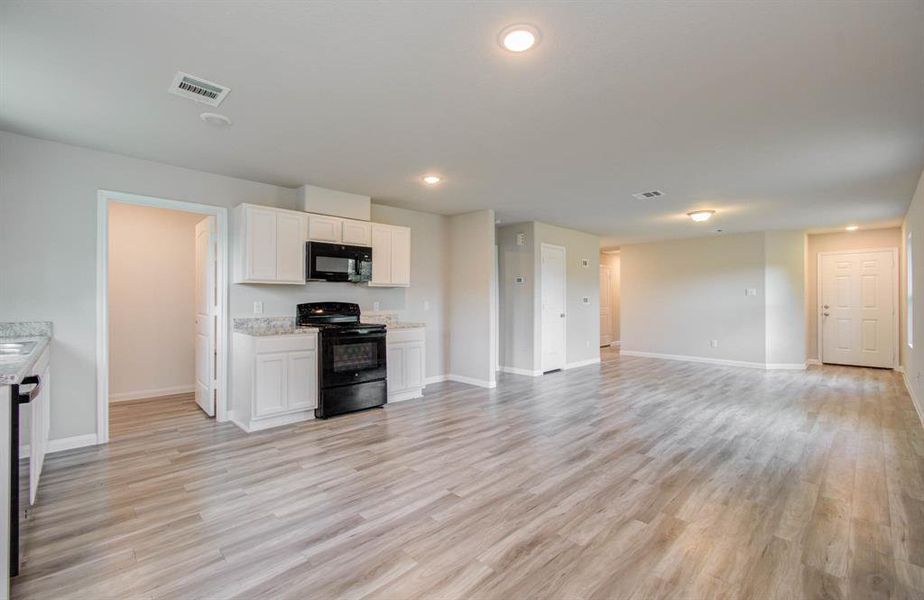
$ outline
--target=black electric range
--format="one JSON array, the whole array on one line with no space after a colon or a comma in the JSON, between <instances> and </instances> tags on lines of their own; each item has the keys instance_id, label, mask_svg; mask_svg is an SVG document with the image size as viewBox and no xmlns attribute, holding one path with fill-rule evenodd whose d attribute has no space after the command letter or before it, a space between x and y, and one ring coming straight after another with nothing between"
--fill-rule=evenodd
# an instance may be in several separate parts
<instances>
[{"instance_id":1,"label":"black electric range","mask_svg":"<svg viewBox=\"0 0 924 600\"><path fill-rule=\"evenodd\" d=\"M386 325L362 323L358 304L338 302L317 302L298 304L296 321L299 326L311 326L319 328L319 403L314 415L320 419L336 415L385 405L387 401L386 362Z\"/></svg>"}]
</instances>

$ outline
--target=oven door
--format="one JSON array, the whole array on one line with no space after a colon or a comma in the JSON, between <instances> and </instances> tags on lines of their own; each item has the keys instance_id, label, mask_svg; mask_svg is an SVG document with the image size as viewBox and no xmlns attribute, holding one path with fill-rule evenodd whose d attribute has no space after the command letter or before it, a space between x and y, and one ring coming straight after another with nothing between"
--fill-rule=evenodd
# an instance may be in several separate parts
<instances>
[{"instance_id":1,"label":"oven door","mask_svg":"<svg viewBox=\"0 0 924 600\"><path fill-rule=\"evenodd\" d=\"M307 242L306 247L306 279L310 281L334 281L359 283L371 280L372 250L367 247L342 245L319 242Z\"/></svg>"},{"instance_id":2,"label":"oven door","mask_svg":"<svg viewBox=\"0 0 924 600\"><path fill-rule=\"evenodd\" d=\"M373 330L357 328L334 331L322 331L322 358L320 383L322 388L356 384L386 379L386 335L384 330L380 329Z\"/></svg>"}]
</instances>

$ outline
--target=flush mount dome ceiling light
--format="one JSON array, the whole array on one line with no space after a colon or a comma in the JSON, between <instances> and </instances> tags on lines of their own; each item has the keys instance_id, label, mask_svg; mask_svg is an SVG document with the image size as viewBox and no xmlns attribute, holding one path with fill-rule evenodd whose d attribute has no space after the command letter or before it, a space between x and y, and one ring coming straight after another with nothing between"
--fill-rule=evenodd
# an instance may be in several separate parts
<instances>
[{"instance_id":1,"label":"flush mount dome ceiling light","mask_svg":"<svg viewBox=\"0 0 924 600\"><path fill-rule=\"evenodd\" d=\"M421 178L423 182L428 185L434 185L439 184L442 180L441 176L433 175L426 175Z\"/></svg>"},{"instance_id":2,"label":"flush mount dome ceiling light","mask_svg":"<svg viewBox=\"0 0 924 600\"><path fill-rule=\"evenodd\" d=\"M857 231L859 228L859 226L857 225L850 225L845 228L847 230L845 231L852 232Z\"/></svg>"},{"instance_id":3,"label":"flush mount dome ceiling light","mask_svg":"<svg viewBox=\"0 0 924 600\"><path fill-rule=\"evenodd\" d=\"M504 28L500 33L498 40L499 44L505 49L511 52L518 53L524 52L534 47L540 40L540 32L536 27L526 24L517 24Z\"/></svg>"},{"instance_id":4,"label":"flush mount dome ceiling light","mask_svg":"<svg viewBox=\"0 0 924 600\"><path fill-rule=\"evenodd\" d=\"M698 210L687 213L688 216L695 222L703 222L707 221L715 214L715 210Z\"/></svg>"},{"instance_id":5,"label":"flush mount dome ceiling light","mask_svg":"<svg viewBox=\"0 0 924 600\"><path fill-rule=\"evenodd\" d=\"M217 113L205 112L200 115L200 119L210 125L221 127L229 126L233 123L227 116Z\"/></svg>"}]
</instances>

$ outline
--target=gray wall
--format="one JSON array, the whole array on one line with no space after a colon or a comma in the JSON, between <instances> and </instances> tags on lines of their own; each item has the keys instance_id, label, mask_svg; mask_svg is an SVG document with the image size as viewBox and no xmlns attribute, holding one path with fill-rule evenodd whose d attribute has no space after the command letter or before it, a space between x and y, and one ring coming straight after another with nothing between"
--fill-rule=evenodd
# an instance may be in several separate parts
<instances>
[{"instance_id":1,"label":"gray wall","mask_svg":"<svg viewBox=\"0 0 924 600\"><path fill-rule=\"evenodd\" d=\"M902 234L902 259L901 277L903 281L902 294L905 298L901 315L901 330L904 336L907 331L907 312L912 311L913 334L910 340L913 347L908 345L909 339L903 339L900 347L905 380L918 413L918 417L924 422L924 173L922 173L903 225ZM906 293L907 287L907 237L909 233L912 237L912 285L913 297L911 305L908 305Z\"/></svg>"},{"instance_id":2,"label":"gray wall","mask_svg":"<svg viewBox=\"0 0 924 600\"><path fill-rule=\"evenodd\" d=\"M500 322L499 326L501 366L537 372L541 369L540 319L541 243L563 246L566 251L566 364L571 365L599 359L600 319L599 292L600 238L591 234L538 222L530 222L501 227L497 229L499 260L500 301ZM524 246L516 246L516 233L526 233L526 240ZM524 284L515 284L517 274L525 277ZM588 259L587 267L582 266L582 259ZM583 303L584 296L590 300L588 304Z\"/></svg>"},{"instance_id":3,"label":"gray wall","mask_svg":"<svg viewBox=\"0 0 924 600\"><path fill-rule=\"evenodd\" d=\"M765 292L766 362L771 365L800 365L806 362L804 305L805 301L805 234L801 231L775 231L765 233Z\"/></svg>"},{"instance_id":4,"label":"gray wall","mask_svg":"<svg viewBox=\"0 0 924 600\"><path fill-rule=\"evenodd\" d=\"M56 439L96 432L96 297L97 190L104 189L227 207L246 202L295 209L296 190L227 177L0 132L0 262L0 321L52 320L55 327L54 363L55 389L52 408L51 439ZM381 308L398 310L402 319L425 321L428 326L428 376L446 373L447 305L448 282L443 270L448 260L448 218L385 207L373 207L373 219L412 227L412 288L372 290L349 285L323 284L300 286L231 285L230 316L251 316L253 300L263 301L265 315L292 315L297 302L331 298L358 301L367 311L375 300L381 301ZM429 312L421 307L426 298L432 303ZM493 255L493 224L491 220L491 251Z\"/></svg>"},{"instance_id":5,"label":"gray wall","mask_svg":"<svg viewBox=\"0 0 924 600\"><path fill-rule=\"evenodd\" d=\"M494 212L489 209L449 217L449 268L450 328L452 335L450 340L449 369L452 375L476 381L484 385L493 385L495 378L496 357L495 352L494 294L495 284L495 233Z\"/></svg>"},{"instance_id":6,"label":"gray wall","mask_svg":"<svg viewBox=\"0 0 924 600\"><path fill-rule=\"evenodd\" d=\"M499 303L500 366L531 371L537 368L534 355L535 339L534 301L537 281L535 267L536 263L534 245L535 235L533 222L498 227L496 234L497 238L500 294ZM526 238L522 246L516 246L516 236L519 232L525 234ZM523 278L523 284L517 284L515 279L519 276Z\"/></svg>"},{"instance_id":7,"label":"gray wall","mask_svg":"<svg viewBox=\"0 0 924 600\"><path fill-rule=\"evenodd\" d=\"M537 272L541 273L539 262L541 255L539 249L542 242L565 247L566 254L566 366L599 359L600 322L599 307L600 238L594 235L567 228L536 222L535 229ZM582 258L589 262L587 267L582 265ZM583 303L584 296L590 300L588 304ZM537 324L539 314L537 309Z\"/></svg>"},{"instance_id":8,"label":"gray wall","mask_svg":"<svg viewBox=\"0 0 924 600\"><path fill-rule=\"evenodd\" d=\"M761 363L765 362L764 233L752 233L621 246L621 333L623 350ZM745 296L745 288L757 288L757 296ZM716 349L709 346L712 339L719 341Z\"/></svg>"}]
</instances>

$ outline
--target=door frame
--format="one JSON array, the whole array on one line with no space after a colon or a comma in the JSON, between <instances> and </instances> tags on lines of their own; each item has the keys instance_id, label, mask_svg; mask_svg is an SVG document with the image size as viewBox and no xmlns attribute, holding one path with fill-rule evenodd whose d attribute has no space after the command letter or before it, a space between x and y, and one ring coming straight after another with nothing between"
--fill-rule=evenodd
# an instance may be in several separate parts
<instances>
[{"instance_id":1,"label":"door frame","mask_svg":"<svg viewBox=\"0 0 924 600\"><path fill-rule=\"evenodd\" d=\"M816 312L816 330L818 354L818 361L824 365L824 350L823 327L821 316L821 308L823 304L823 276L822 271L823 257L866 253L873 252L892 252L892 275L893 279L892 294L893 309L892 322L893 335L892 354L892 369L898 369L900 365L899 318L900 307L899 302L900 274L898 248L883 247L866 249L818 252L816 259L816 304L814 308Z\"/></svg>"},{"instance_id":2,"label":"door frame","mask_svg":"<svg viewBox=\"0 0 924 600\"><path fill-rule=\"evenodd\" d=\"M542 306L542 287L544 283L543 267L542 256L544 248L551 248L560 249L563 255L564 275L562 282L562 304L565 314L563 325L563 347L562 349L563 363L560 369L564 370L567 366L567 326L568 318L567 297L567 250L565 246L543 242L540 245L540 250L538 259L539 275L537 279L539 284L536 303L539 309L538 320L538 334L536 338L538 342L539 370L542 374L546 373L543 362L543 329Z\"/></svg>"},{"instance_id":3,"label":"door frame","mask_svg":"<svg viewBox=\"0 0 924 600\"><path fill-rule=\"evenodd\" d=\"M109 255L109 205L113 202L193 213L216 217L217 250L216 313L218 325L216 333L217 349L216 384L216 422L228 421L227 406L229 343L228 312L230 291L227 273L229 254L229 225L228 208L101 189L97 193L97 276L96 295L97 317L97 444L104 444L109 442L109 323L108 281Z\"/></svg>"}]
</instances>

